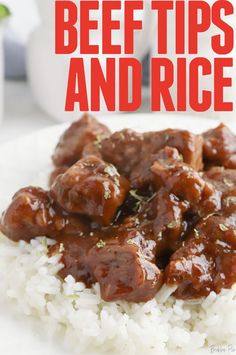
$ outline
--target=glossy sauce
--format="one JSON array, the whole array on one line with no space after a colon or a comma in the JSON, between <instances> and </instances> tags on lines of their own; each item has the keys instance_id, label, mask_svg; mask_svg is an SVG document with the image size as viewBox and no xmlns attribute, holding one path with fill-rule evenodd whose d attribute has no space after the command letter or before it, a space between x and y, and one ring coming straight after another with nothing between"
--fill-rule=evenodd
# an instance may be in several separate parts
<instances>
[{"instance_id":1,"label":"glossy sauce","mask_svg":"<svg viewBox=\"0 0 236 355\"><path fill-rule=\"evenodd\" d=\"M77 281L82 281L89 287L98 282L100 286L102 298L107 301L124 300L135 302L144 302L152 299L163 284L176 287L175 296L182 299L200 298L208 295L212 290L218 293L223 288L230 288L236 281L236 172L235 167L236 137L228 128L222 125L201 135L195 135L189 132L170 129L160 132L138 133L127 129L111 134L107 128L86 114L80 121L73 123L60 139L53 156L55 170L51 176L49 192L35 187L28 187L21 190L13 197L12 202L3 215L0 226L2 232L11 239L15 241L31 239L43 235L56 240L56 244L49 249L49 255L59 253L64 267L58 274L62 279L71 274Z\"/></svg>"}]
</instances>

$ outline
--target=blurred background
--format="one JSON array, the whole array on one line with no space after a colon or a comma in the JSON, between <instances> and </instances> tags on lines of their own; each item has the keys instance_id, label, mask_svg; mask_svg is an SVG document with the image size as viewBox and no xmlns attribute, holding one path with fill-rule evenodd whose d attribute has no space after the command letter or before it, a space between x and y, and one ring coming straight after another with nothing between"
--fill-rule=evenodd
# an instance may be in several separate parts
<instances>
[{"instance_id":1,"label":"blurred background","mask_svg":"<svg viewBox=\"0 0 236 355\"><path fill-rule=\"evenodd\" d=\"M53 25L54 27L53 10L54 0L4 0L3 4L8 6L11 12L11 16L0 23L0 31L3 36L3 53L5 65L4 72L5 79L4 88L4 98L0 103L0 110L4 111L0 116L0 144L7 141L42 128L47 127L60 121L72 120L79 116L79 113L72 115L64 115L61 113L65 98L64 99L68 67L68 58L59 58L54 62L53 54L54 48ZM149 109L148 100L148 88L144 89L144 104L140 111L146 111ZM148 84L148 58L143 58L146 64L144 67L144 86ZM0 98L3 94L3 82L0 85ZM55 87L61 86L62 90L56 94ZM54 69L57 69L60 77L56 73L56 79L53 76ZM57 79L62 81L60 85L53 82ZM0 59L0 68L2 64Z\"/></svg>"},{"instance_id":2,"label":"blurred background","mask_svg":"<svg viewBox=\"0 0 236 355\"><path fill-rule=\"evenodd\" d=\"M5 78L4 89L4 98L0 103L0 109L4 110L0 118L0 144L23 135L54 124L58 121L72 120L80 116L78 113L74 115L62 115L61 113L65 98L61 96L65 93L65 82L67 74L67 63L62 63L69 60L62 57L56 63L52 63L53 46L53 28L54 24L53 17L53 0L4 0L2 4L7 5L11 13L10 17L0 23L0 31L3 36L3 57L0 64L4 57L4 74ZM52 71L58 65L58 70L63 78L60 78L62 82L63 90L57 94L52 86L53 82ZM148 57L144 59L144 74L143 78L144 86L147 86L149 81L149 62ZM148 86L144 91L144 103L141 111L149 111L148 96ZM60 65L66 67L63 74ZM0 98L1 96L1 88L4 84L0 82ZM56 101L61 104L57 106Z\"/></svg>"},{"instance_id":3,"label":"blurred background","mask_svg":"<svg viewBox=\"0 0 236 355\"><path fill-rule=\"evenodd\" d=\"M54 0L4 0L0 2L9 7L11 15L5 19L0 21L0 42L2 46L0 52L0 144L10 140L63 121L70 121L80 117L79 113L64 113L65 95L69 63L69 56L54 56ZM144 62L143 69L143 102L140 112L150 112L149 95L149 53L152 46L150 40L155 41L153 23L149 14L147 14L146 28L142 38L139 39L138 56ZM200 49L205 57L212 57L213 53L209 53L209 33L207 37L202 37ZM233 118L234 114L207 112L204 116L217 118L226 121ZM210 87L214 84L210 81L202 84ZM229 90L229 96L236 91ZM170 23L174 26L174 22L170 17ZM149 6L151 0L145 0ZM93 37L95 42L100 39ZM235 26L235 19L231 18ZM233 76L236 77L235 68ZM3 70L3 59L5 63Z\"/></svg>"},{"instance_id":4,"label":"blurred background","mask_svg":"<svg viewBox=\"0 0 236 355\"><path fill-rule=\"evenodd\" d=\"M51 125L51 120L39 110L34 102L32 94L27 81L26 68L26 49L28 40L31 33L39 24L40 20L37 7L35 0L4 0L3 4L8 6L11 13L10 17L0 23L0 29L3 39L3 51L0 62L4 60L5 83L4 84L4 98L0 104L3 108L2 123L0 121L0 143L5 142L44 127Z\"/></svg>"}]
</instances>

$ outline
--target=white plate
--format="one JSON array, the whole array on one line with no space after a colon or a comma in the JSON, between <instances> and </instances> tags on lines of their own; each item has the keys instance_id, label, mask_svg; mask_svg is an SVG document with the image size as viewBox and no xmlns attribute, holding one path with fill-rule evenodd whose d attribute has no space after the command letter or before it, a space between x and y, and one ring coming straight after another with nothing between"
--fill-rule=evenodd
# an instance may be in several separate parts
<instances>
[{"instance_id":1,"label":"white plate","mask_svg":"<svg viewBox=\"0 0 236 355\"><path fill-rule=\"evenodd\" d=\"M18 189L31 184L36 183L39 175L48 171L52 168L51 163L51 155L61 133L65 130L66 126L65 124L42 130L36 133L6 144L0 146L0 211L4 209L10 201L11 197ZM40 326L35 322L20 316L16 316L11 310L2 305L0 307L0 354L7 355L37 355L41 354L48 355L60 355L66 353L56 347L56 342L50 342L45 340L39 330ZM168 128L177 128L188 129L194 132L199 133L212 127L214 127L220 122L210 119L200 118L177 115L146 114L132 115L108 116L100 120L111 128L112 131L121 129L126 127L141 131L158 130ZM236 131L235 126L231 125L231 128ZM47 185L46 179L44 184Z\"/></svg>"}]
</instances>

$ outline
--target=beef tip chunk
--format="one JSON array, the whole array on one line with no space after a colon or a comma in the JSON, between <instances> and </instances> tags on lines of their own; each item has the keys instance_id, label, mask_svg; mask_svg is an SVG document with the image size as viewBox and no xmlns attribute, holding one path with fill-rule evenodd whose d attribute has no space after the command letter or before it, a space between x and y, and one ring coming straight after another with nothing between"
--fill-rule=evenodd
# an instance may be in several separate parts
<instances>
[{"instance_id":1,"label":"beef tip chunk","mask_svg":"<svg viewBox=\"0 0 236 355\"><path fill-rule=\"evenodd\" d=\"M126 300L132 302L146 302L154 297L162 284L162 273L155 264L155 260L156 244L152 235L150 237L149 228L145 226L139 230L124 225L117 228L112 227L107 231L95 231L85 238L61 238L56 246L53 246L51 252L55 253L61 249L62 261L64 265L64 269L60 271L60 276L65 277L70 273L78 281L84 281L89 287L93 283L98 282L101 289L101 297L106 301Z\"/></svg>"},{"instance_id":2,"label":"beef tip chunk","mask_svg":"<svg viewBox=\"0 0 236 355\"><path fill-rule=\"evenodd\" d=\"M137 133L129 129L125 129L119 132L116 132L106 139L102 141L101 146L101 153L104 160L115 165L121 174L122 174L128 178L134 166L140 162L141 157L143 137L142 134Z\"/></svg>"},{"instance_id":3,"label":"beef tip chunk","mask_svg":"<svg viewBox=\"0 0 236 355\"><path fill-rule=\"evenodd\" d=\"M144 143L144 153L143 158L144 160L146 155L153 154L157 153L161 148L162 150L165 146L176 148L183 158L183 161L194 169L198 171L202 169L203 165L202 161L203 139L201 135L196 135L188 131L185 131L173 129L168 129L163 131L155 132L144 133L143 137Z\"/></svg>"},{"instance_id":4,"label":"beef tip chunk","mask_svg":"<svg viewBox=\"0 0 236 355\"><path fill-rule=\"evenodd\" d=\"M108 128L89 115L84 113L84 116L79 120L73 123L65 132L60 139L55 150L54 154L52 158L55 166L70 166L77 162L81 158L83 151L87 144L89 144L92 142L98 142L99 144L102 139L110 135L110 132Z\"/></svg>"},{"instance_id":5,"label":"beef tip chunk","mask_svg":"<svg viewBox=\"0 0 236 355\"><path fill-rule=\"evenodd\" d=\"M162 273L156 265L153 250L156 243L152 240L146 240L141 234L134 231L134 233L130 235L128 240L119 241L112 239L102 248L92 248L90 255L94 276L99 283L101 288L101 296L106 301L125 300L131 302L146 302L154 297L162 284Z\"/></svg>"},{"instance_id":6,"label":"beef tip chunk","mask_svg":"<svg viewBox=\"0 0 236 355\"><path fill-rule=\"evenodd\" d=\"M236 207L233 212L210 215L197 224L195 228L184 245L172 255L170 262L165 272L165 280L168 285L176 285L177 287L175 294L176 298L187 299L205 297L212 291L219 293L222 288L230 288L236 281L236 270L235 266L236 262Z\"/></svg>"},{"instance_id":7,"label":"beef tip chunk","mask_svg":"<svg viewBox=\"0 0 236 355\"><path fill-rule=\"evenodd\" d=\"M45 191L41 189L32 187L21 189L21 190L14 195L12 202L8 208L4 213L1 220L1 230L6 236L15 241L21 240L29 240L34 237L39 236L45 235L45 226L52 217L51 212L47 207L50 203L49 197Z\"/></svg>"},{"instance_id":8,"label":"beef tip chunk","mask_svg":"<svg viewBox=\"0 0 236 355\"><path fill-rule=\"evenodd\" d=\"M208 181L220 191L222 191L222 193L223 197L227 196L231 194L236 196L236 170L232 169L226 169L223 167L214 167L212 168L206 172L204 172L203 178L207 181Z\"/></svg>"},{"instance_id":9,"label":"beef tip chunk","mask_svg":"<svg viewBox=\"0 0 236 355\"><path fill-rule=\"evenodd\" d=\"M189 204L191 211L198 213L200 217L221 209L221 192L216 189L210 182L206 182L199 173L193 170L192 168L185 164L181 163L172 166L164 162L158 161L154 163L151 169L157 179L157 184L163 183L163 189L170 193L174 194L180 200Z\"/></svg>"},{"instance_id":10,"label":"beef tip chunk","mask_svg":"<svg viewBox=\"0 0 236 355\"><path fill-rule=\"evenodd\" d=\"M97 157L101 159L102 159L101 151L101 143L98 138L96 141L89 143L85 146L82 153L82 157L80 158L86 158L84 157L90 156L92 155Z\"/></svg>"},{"instance_id":11,"label":"beef tip chunk","mask_svg":"<svg viewBox=\"0 0 236 355\"><path fill-rule=\"evenodd\" d=\"M54 169L50 175L49 180L49 186L52 186L53 183L59 175L64 174L68 168L67 166L60 166L62 167L58 167Z\"/></svg>"},{"instance_id":12,"label":"beef tip chunk","mask_svg":"<svg viewBox=\"0 0 236 355\"><path fill-rule=\"evenodd\" d=\"M125 199L129 189L129 184L127 180L119 174L116 168L112 165L104 162L96 157L91 156L78 161L77 163L67 170L65 174L58 176L51 189L51 195L59 204L63 208L70 213L77 213L86 215L96 222L103 225L108 225L113 219L116 213L117 209L121 206Z\"/></svg>"},{"instance_id":13,"label":"beef tip chunk","mask_svg":"<svg viewBox=\"0 0 236 355\"><path fill-rule=\"evenodd\" d=\"M191 240L186 246L179 249L171 256L170 261L165 271L165 281L167 285L171 287L175 285L177 289L174 294L176 298L186 299L200 298L209 294L212 290L212 277L215 265L211 256L205 253L205 246L199 240Z\"/></svg>"},{"instance_id":14,"label":"beef tip chunk","mask_svg":"<svg viewBox=\"0 0 236 355\"><path fill-rule=\"evenodd\" d=\"M153 163L155 160L155 155L162 149L168 146L171 147L176 148L182 156L185 163L197 170L201 170L203 165L202 162L202 151L203 141L202 136L193 134L187 131L173 130L168 130L157 132L152 132L140 134L128 129L118 132L116 132L107 139L103 140L102 145L101 152L103 159L115 165L122 174L129 178L133 171L132 181L138 185L143 180L138 181L138 173L143 170L148 171L150 166L149 162Z\"/></svg>"},{"instance_id":15,"label":"beef tip chunk","mask_svg":"<svg viewBox=\"0 0 236 355\"><path fill-rule=\"evenodd\" d=\"M228 127L221 123L217 128L209 130L203 134L204 139L204 143L203 150L204 160L207 165L222 166L226 168L232 169L236 169L236 137L231 131Z\"/></svg>"},{"instance_id":16,"label":"beef tip chunk","mask_svg":"<svg viewBox=\"0 0 236 355\"><path fill-rule=\"evenodd\" d=\"M212 168L208 171L204 173L204 179L212 184L217 189L222 192L222 208L225 210L229 210L229 211L235 208L236 204L236 170L232 169L226 169L223 167L216 167Z\"/></svg>"},{"instance_id":17,"label":"beef tip chunk","mask_svg":"<svg viewBox=\"0 0 236 355\"><path fill-rule=\"evenodd\" d=\"M153 204L153 207L155 207L156 217L154 220L154 232L157 239L159 248L158 255L162 254L162 249L174 251L177 247L182 236L186 230L186 224L184 220L184 213L188 210L189 206L189 202L182 202L178 197L173 194L169 193L164 189L161 189L157 195Z\"/></svg>"},{"instance_id":18,"label":"beef tip chunk","mask_svg":"<svg viewBox=\"0 0 236 355\"><path fill-rule=\"evenodd\" d=\"M65 212L58 208L50 198L47 192L39 188L33 187L27 187L16 193L9 207L3 214L0 225L0 230L10 239L14 241L24 240L28 241L33 238L38 236L57 237L62 232L69 235L78 234L88 229L87 225L83 222L81 218L70 216Z\"/></svg>"},{"instance_id":19,"label":"beef tip chunk","mask_svg":"<svg viewBox=\"0 0 236 355\"><path fill-rule=\"evenodd\" d=\"M147 155L146 158L141 160L139 164L137 164L132 171L130 177L130 181L132 188L137 189L146 189L150 186L155 189L158 189L162 183L158 184L157 182L157 178L154 179L154 175L151 169L152 165L157 161L166 162L166 165L173 165L177 163L182 161L182 157L176 148L172 148L167 146L159 151L159 152L155 154Z\"/></svg>"},{"instance_id":20,"label":"beef tip chunk","mask_svg":"<svg viewBox=\"0 0 236 355\"><path fill-rule=\"evenodd\" d=\"M57 243L49 248L49 255L61 254L60 262L65 266L59 271L59 275L63 280L70 274L77 282L82 282L88 287L90 287L97 282L93 275L92 270L88 262L88 254L90 249L96 246L99 240L97 236L93 236L93 232L81 233L77 235L64 236L62 235L57 239Z\"/></svg>"},{"instance_id":21,"label":"beef tip chunk","mask_svg":"<svg viewBox=\"0 0 236 355\"><path fill-rule=\"evenodd\" d=\"M152 203L152 208L155 212L154 223L154 232L160 247L172 252L178 249L190 229L202 218L221 209L221 193L203 179L199 173L195 171L189 166L180 162L175 165L168 164L164 161L159 160L153 164L152 170L157 179L158 184L162 183L162 187L158 191L155 198Z\"/></svg>"}]
</instances>

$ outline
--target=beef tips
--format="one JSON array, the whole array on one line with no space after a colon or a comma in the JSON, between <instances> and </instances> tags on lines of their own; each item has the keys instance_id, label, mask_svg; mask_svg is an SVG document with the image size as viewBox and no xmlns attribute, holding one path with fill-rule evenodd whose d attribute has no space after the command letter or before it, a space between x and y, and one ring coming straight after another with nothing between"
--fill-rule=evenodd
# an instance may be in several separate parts
<instances>
[{"instance_id":1,"label":"beef tips","mask_svg":"<svg viewBox=\"0 0 236 355\"><path fill-rule=\"evenodd\" d=\"M154 232L157 239L161 254L163 248L168 249L173 251L176 250L178 244L181 240L182 236L186 230L187 223L184 220L184 216L190 205L186 202L181 201L178 197L173 194L169 193L164 189L161 189L158 193L153 204L153 206L155 202L156 216L154 222Z\"/></svg>"},{"instance_id":2,"label":"beef tips","mask_svg":"<svg viewBox=\"0 0 236 355\"><path fill-rule=\"evenodd\" d=\"M131 186L135 189L139 189L146 190L151 187L156 190L162 185L161 181L159 185L157 182L157 177L154 178L154 175L151 168L153 164L157 161L166 162L167 166L176 164L182 160L182 156L181 156L176 148L172 148L167 146L163 149L161 149L158 153L154 154L147 155L146 159L142 160L135 166L130 175L130 180Z\"/></svg>"},{"instance_id":3,"label":"beef tips","mask_svg":"<svg viewBox=\"0 0 236 355\"><path fill-rule=\"evenodd\" d=\"M236 169L236 137L228 127L221 123L217 128L209 130L203 134L204 140L203 152L206 165L221 166L231 169Z\"/></svg>"},{"instance_id":4,"label":"beef tips","mask_svg":"<svg viewBox=\"0 0 236 355\"><path fill-rule=\"evenodd\" d=\"M92 249L90 255L93 272L97 281L99 282L101 289L101 295L104 300L111 301L123 299L132 302L146 302L154 297L162 284L162 273L155 264L155 254L152 249L155 249L155 242L152 240L147 240L139 233L136 230L134 233L129 235L127 240L119 241L115 239L109 241L104 248Z\"/></svg>"},{"instance_id":5,"label":"beef tips","mask_svg":"<svg viewBox=\"0 0 236 355\"><path fill-rule=\"evenodd\" d=\"M217 189L209 182L207 182L203 179L202 174L195 171L190 167L180 162L175 165L169 165L165 163L158 161L154 163L151 169L157 179L157 182L159 185L161 180L164 185L164 189L176 196L182 201L187 201L193 210L197 212L201 216L205 216L205 215L218 210L221 208L221 192Z\"/></svg>"},{"instance_id":6,"label":"beef tips","mask_svg":"<svg viewBox=\"0 0 236 355\"><path fill-rule=\"evenodd\" d=\"M65 173L68 168L67 166L59 166L61 167L56 167L52 172L50 175L49 180L49 186L53 186L52 185L58 176Z\"/></svg>"},{"instance_id":7,"label":"beef tips","mask_svg":"<svg viewBox=\"0 0 236 355\"><path fill-rule=\"evenodd\" d=\"M129 224L102 231L95 231L85 238L60 238L57 245L51 247L51 253L58 253L61 248L62 261L65 266L60 272L61 277L71 274L76 280L85 282L88 286L97 281L100 286L102 298L106 301L125 300L133 302L144 302L153 298L162 284L162 273L155 264L155 258L156 244L147 226L143 226L139 231Z\"/></svg>"},{"instance_id":8,"label":"beef tips","mask_svg":"<svg viewBox=\"0 0 236 355\"><path fill-rule=\"evenodd\" d=\"M77 162L81 158L86 145L96 141L99 145L102 139L110 135L110 132L108 128L89 115L84 113L84 116L79 120L73 123L65 132L60 139L52 158L55 166L70 166Z\"/></svg>"},{"instance_id":9,"label":"beef tips","mask_svg":"<svg viewBox=\"0 0 236 355\"><path fill-rule=\"evenodd\" d=\"M187 131L173 130L168 130L157 132L152 132L140 134L128 129L119 132L116 132L102 142L101 154L102 154L104 160L114 164L120 172L130 179L131 185L134 188L138 188L143 189L148 185L152 179L150 168L155 160L160 158L159 151L166 147L176 148L178 150L179 154L175 151L164 152L167 156L173 153L172 160L181 158L188 164L196 170L200 170L202 167L202 147L203 141L201 135L195 135Z\"/></svg>"},{"instance_id":10,"label":"beef tips","mask_svg":"<svg viewBox=\"0 0 236 355\"><path fill-rule=\"evenodd\" d=\"M224 212L211 215L201 220L196 226L194 230L189 236L185 244L174 253L170 258L170 262L165 271L165 280L168 285L176 285L177 289L175 293L175 297L183 299L196 298L207 296L212 291L219 293L222 288L230 288L236 281L236 270L235 266L236 260L236 206L233 212L227 213Z\"/></svg>"},{"instance_id":11,"label":"beef tips","mask_svg":"<svg viewBox=\"0 0 236 355\"><path fill-rule=\"evenodd\" d=\"M161 149L167 146L171 147L176 148L183 158L183 161L194 169L198 171L202 169L203 165L202 160L203 140L201 135L196 135L188 131L172 129L168 129L163 131L155 132L144 133L143 137L144 141L144 157L148 154L155 154Z\"/></svg>"},{"instance_id":12,"label":"beef tips","mask_svg":"<svg viewBox=\"0 0 236 355\"><path fill-rule=\"evenodd\" d=\"M236 196L236 170L232 169L226 169L223 167L214 167L209 170L205 172L204 173L203 177L205 180L210 182L216 188L222 192L223 197L227 196L231 194Z\"/></svg>"},{"instance_id":13,"label":"beef tips","mask_svg":"<svg viewBox=\"0 0 236 355\"><path fill-rule=\"evenodd\" d=\"M119 172L128 178L133 168L140 162L141 158L142 149L143 141L143 135L129 129L125 129L119 132L116 132L106 139L101 142L101 153L104 160L115 165Z\"/></svg>"},{"instance_id":14,"label":"beef tips","mask_svg":"<svg viewBox=\"0 0 236 355\"><path fill-rule=\"evenodd\" d=\"M63 208L70 213L77 213L87 215L93 220L103 225L108 225L113 219L118 208L121 206L125 199L129 189L129 184L127 180L119 174L116 168L112 165L104 162L96 157L91 156L78 161L77 163L67 170L65 174L58 176L51 188L51 195L59 204Z\"/></svg>"},{"instance_id":15,"label":"beef tips","mask_svg":"<svg viewBox=\"0 0 236 355\"><path fill-rule=\"evenodd\" d=\"M156 132L138 133L128 128L110 135L110 130L87 114L80 120L72 124L60 139L53 156L55 169L51 175L51 189L47 191L34 187L25 188L16 193L10 205L3 215L0 224L0 230L13 241L26 240L39 236L46 236L57 240L49 249L49 255L60 254L60 260L64 266L59 272L59 276L64 278L71 274L76 281L83 282L89 287L99 282L102 298L106 301L126 300L132 302L145 302L153 298L164 282L171 287L176 287L175 296L182 299L206 297L211 291L220 292L222 288L230 288L236 281L236 137L224 124L201 135L196 135L187 131L172 129ZM205 171L202 171L204 155Z\"/></svg>"},{"instance_id":16,"label":"beef tips","mask_svg":"<svg viewBox=\"0 0 236 355\"><path fill-rule=\"evenodd\" d=\"M70 275L77 281L85 283L87 287L91 287L96 281L93 275L92 270L87 260L89 251L91 248L95 247L99 240L98 237L94 236L92 232L88 233L81 233L76 236L69 235L64 236L63 234L57 239L57 243L49 248L49 254L52 255L57 254L61 254L60 262L65 266L59 271L59 276L63 279Z\"/></svg>"},{"instance_id":17,"label":"beef tips","mask_svg":"<svg viewBox=\"0 0 236 355\"><path fill-rule=\"evenodd\" d=\"M155 209L156 213L154 220L154 233L161 247L172 252L179 248L189 230L196 224L199 219L221 209L221 193L217 190L209 183L205 182L198 172L194 171L190 166L180 162L174 165L172 165L165 161L160 160L155 162L151 169L157 179L158 184L163 185L158 192L152 204L152 210Z\"/></svg>"},{"instance_id":18,"label":"beef tips","mask_svg":"<svg viewBox=\"0 0 236 355\"><path fill-rule=\"evenodd\" d=\"M11 203L7 210L3 214L0 225L0 230L10 239L14 241L24 240L28 241L33 238L39 236L56 237L62 232L67 235L79 234L88 230L89 227L85 224L81 218L70 216L59 208L54 203L50 198L47 192L39 188L32 187L28 187L21 190L15 194Z\"/></svg>"}]
</instances>

